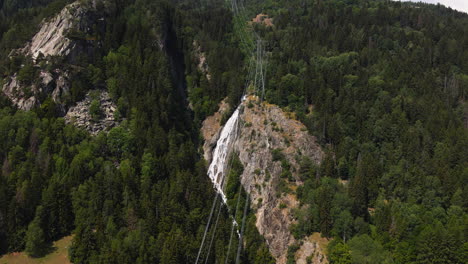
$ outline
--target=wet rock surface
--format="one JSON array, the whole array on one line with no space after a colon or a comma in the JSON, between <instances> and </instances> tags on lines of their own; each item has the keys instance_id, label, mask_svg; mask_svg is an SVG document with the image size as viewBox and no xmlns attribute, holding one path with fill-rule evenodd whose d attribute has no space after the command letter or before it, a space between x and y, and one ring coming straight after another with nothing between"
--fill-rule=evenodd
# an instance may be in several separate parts
<instances>
[{"instance_id":1,"label":"wet rock surface","mask_svg":"<svg viewBox=\"0 0 468 264\"><path fill-rule=\"evenodd\" d=\"M325 155L313 136L308 133L304 125L295 119L293 114L285 112L278 106L260 102L256 96L250 96L244 101L241 113L241 123L237 140L234 148L244 166L244 171L241 177L241 183L251 196L251 205L256 211L257 220L256 225L261 235L265 237L269 250L279 264L286 263L288 246L296 242L290 231L290 225L296 222L291 211L300 205L294 193L297 186L302 184L299 175L299 162L302 157L307 157L318 165ZM210 154L222 127L216 121L221 119L223 111L221 107L219 112L205 120L202 130L205 140L204 150L205 158L210 162ZM280 160L273 160L272 151L280 152L283 158L289 165L291 176L287 179L282 178L283 168Z\"/></svg>"}]
</instances>

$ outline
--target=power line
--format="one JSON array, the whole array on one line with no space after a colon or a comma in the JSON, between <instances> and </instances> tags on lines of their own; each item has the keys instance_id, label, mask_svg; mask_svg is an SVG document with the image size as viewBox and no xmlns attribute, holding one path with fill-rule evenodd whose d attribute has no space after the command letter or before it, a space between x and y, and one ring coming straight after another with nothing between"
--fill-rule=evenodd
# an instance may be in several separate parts
<instances>
[{"instance_id":1,"label":"power line","mask_svg":"<svg viewBox=\"0 0 468 264\"><path fill-rule=\"evenodd\" d=\"M218 224L219 218L223 205L221 202L220 205L216 220L214 228L210 243L208 248L208 252L206 257L205 264L207 264L210 254L212 245L216 232Z\"/></svg>"},{"instance_id":2,"label":"power line","mask_svg":"<svg viewBox=\"0 0 468 264\"><path fill-rule=\"evenodd\" d=\"M251 55L249 60L248 71L245 82L243 96L247 93L247 88L254 78L254 92L260 94L261 101L263 100L265 91L265 86L266 70L264 66L266 67L265 56L265 47L260 37L252 27L252 35L248 34L243 26L237 30L241 44L245 50L252 50ZM242 246L243 235L245 228L245 222L249 204L249 196L247 190L242 221L241 230L239 234L239 240L236 258L236 263L239 263ZM241 27L242 21L247 21L247 19L244 6L240 3L242 10L240 10L236 0L231 0L231 7L235 15L234 20L235 26ZM240 181L237 203L233 218L233 223L226 258L226 263L228 263L230 250L235 226L238 226L236 219L237 214L240 204L240 199L242 195L242 184ZM198 264L204 245L208 231L210 227L218 196L222 194L217 193L215 197L208 221L195 263ZM220 207L217 216L205 261L206 264L210 254L213 241L215 236L220 214L222 209L222 205L220 202ZM240 121L240 115L236 121L235 136L232 142L236 142L239 132L241 131L244 124ZM223 188L226 182L225 180L228 175L224 175L220 186ZM227 170L225 171L230 171L233 159L231 158L228 163ZM256 39L256 48L254 48L253 39ZM253 67L255 64L255 74ZM246 189L250 191L250 186Z\"/></svg>"},{"instance_id":3,"label":"power line","mask_svg":"<svg viewBox=\"0 0 468 264\"><path fill-rule=\"evenodd\" d=\"M214 209L216 205L217 200L219 195L220 194L216 193L215 198L213 201L213 203L210 214L208 222L205 229L201 245L200 246L197 257L195 264L197 264L199 260L200 256L201 253L203 248L207 233L210 225L211 219L213 215Z\"/></svg>"},{"instance_id":4,"label":"power line","mask_svg":"<svg viewBox=\"0 0 468 264\"><path fill-rule=\"evenodd\" d=\"M234 221L232 227L230 237L227 254L226 255L226 259L225 264L229 263L228 262L230 250L232 242L233 235L235 226ZM239 208L240 202L241 193L242 189L242 185L240 182L239 185L238 195L236 209L234 215L234 220L237 215L237 212Z\"/></svg>"},{"instance_id":5,"label":"power line","mask_svg":"<svg viewBox=\"0 0 468 264\"><path fill-rule=\"evenodd\" d=\"M245 227L245 221L249 204L248 205L249 200L249 196L247 192L246 193L246 198L244 208L243 218L242 223L241 231L239 240L237 253L236 260L236 264L239 264L240 260L240 254L242 249L243 241L243 235Z\"/></svg>"}]
</instances>

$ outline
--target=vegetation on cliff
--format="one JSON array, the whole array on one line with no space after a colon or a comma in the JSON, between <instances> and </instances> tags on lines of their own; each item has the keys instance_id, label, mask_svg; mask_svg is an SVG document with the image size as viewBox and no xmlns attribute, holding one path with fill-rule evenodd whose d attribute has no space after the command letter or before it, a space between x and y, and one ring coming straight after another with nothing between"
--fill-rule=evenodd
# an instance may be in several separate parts
<instances>
[{"instance_id":1,"label":"vegetation on cliff","mask_svg":"<svg viewBox=\"0 0 468 264\"><path fill-rule=\"evenodd\" d=\"M268 23L251 23L266 42L269 59L265 100L292 111L320 141L327 153L319 167L303 159L300 170L302 185L296 192L302 206L295 213L298 223L291 230L296 238L306 237L316 232L333 239L328 250L330 263L467 263L468 180L468 113L466 99L468 88L468 15L439 6L378 0L257 0L244 2L251 18L262 12L268 14ZM231 11L221 0L203 1L129 0L103 1L106 5L105 28L92 38L95 50L92 56L76 57L68 102L74 103L92 89L107 87L123 121L119 127L95 137L64 122L51 98L44 98L40 106L29 112L17 110L0 95L0 253L25 250L34 255L40 255L42 246L73 232L74 236L70 254L72 263L194 263L210 208L214 193L206 173L206 167L198 150L200 146L199 128L203 119L215 111L220 100L229 95L229 105L234 106L244 90L246 53L241 50ZM19 81L28 86L34 84L41 68L53 70L65 67L62 58L49 58L47 62L36 66L28 56L9 56L12 49L22 48L38 29L42 20L57 14L70 0L0 0L0 85L6 77L18 72ZM243 263L264 263L272 260L254 227L252 213L248 223L247 251L242 255ZM227 212L223 209L210 256L205 258L208 263L224 262L231 225ZM200 51L205 54L210 78L198 68ZM230 182L230 199L238 185ZM75 34L74 41L84 41Z\"/></svg>"},{"instance_id":2,"label":"vegetation on cliff","mask_svg":"<svg viewBox=\"0 0 468 264\"><path fill-rule=\"evenodd\" d=\"M72 76L71 101L75 102L90 90L106 86L111 96L117 103L119 113L125 121L118 127L94 137L58 118L54 103L49 99L29 113L15 109L2 97L0 115L0 253L25 250L35 257L43 253L42 246L73 232L74 236L69 253L72 263L194 263L214 193L198 148L199 144L198 128L204 115L213 109L208 105L217 104L215 99L225 97L229 90L209 91L215 87L226 87L224 83L233 83L242 79L242 62L227 65L222 62L236 62L231 57L240 58L231 32L231 12L219 2L208 8L186 1L129 1L105 1L107 9L105 34L99 36L94 56L77 59L74 67L80 70ZM3 26L0 43L2 72L8 75L21 69L21 78L25 81L35 81L31 76L39 69L21 65L26 58L14 56L7 60L8 50L21 47L39 28L26 23L33 20L38 26L43 17L41 11L66 1L43 1L48 7L33 7L26 5L6 20L0 19ZM205 257L210 264L225 257L231 223L226 210L222 210L211 254ZM195 38L206 51L210 65L211 83L207 86L196 77L198 61L191 55ZM206 100L207 107L198 107L198 101L194 102L195 115L187 106L183 74L187 73L192 76L189 88L189 95L197 90L218 96ZM22 39L12 41L9 35L23 27L29 28ZM62 58L48 58L50 67L62 67ZM0 4L4 16L9 7Z\"/></svg>"},{"instance_id":3,"label":"vegetation on cliff","mask_svg":"<svg viewBox=\"0 0 468 264\"><path fill-rule=\"evenodd\" d=\"M330 261L334 263L377 263L462 263L466 262L467 212L468 144L466 95L468 91L468 15L441 6L385 1L350 0L314 1L272 1L253 1L251 8L266 13L273 18L273 28L257 24L257 28L267 42L270 54L266 100L293 110L326 147L328 154L319 169L305 165L303 170L305 183L297 192L304 206L298 213L299 224L293 230L298 238L319 230L324 236L341 240L330 247Z\"/></svg>"}]
</instances>

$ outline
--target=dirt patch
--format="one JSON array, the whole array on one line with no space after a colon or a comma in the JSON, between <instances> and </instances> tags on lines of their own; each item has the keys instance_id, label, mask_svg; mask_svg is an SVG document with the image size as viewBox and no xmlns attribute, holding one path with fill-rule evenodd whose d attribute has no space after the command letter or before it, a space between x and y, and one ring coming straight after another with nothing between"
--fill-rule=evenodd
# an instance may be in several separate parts
<instances>
[{"instance_id":1,"label":"dirt patch","mask_svg":"<svg viewBox=\"0 0 468 264\"><path fill-rule=\"evenodd\" d=\"M53 243L53 251L47 255L43 257L39 258L32 258L28 256L25 252L16 252L5 255L0 258L0 264L71 264L68 258L68 250L71 244L73 236L67 236Z\"/></svg>"}]
</instances>

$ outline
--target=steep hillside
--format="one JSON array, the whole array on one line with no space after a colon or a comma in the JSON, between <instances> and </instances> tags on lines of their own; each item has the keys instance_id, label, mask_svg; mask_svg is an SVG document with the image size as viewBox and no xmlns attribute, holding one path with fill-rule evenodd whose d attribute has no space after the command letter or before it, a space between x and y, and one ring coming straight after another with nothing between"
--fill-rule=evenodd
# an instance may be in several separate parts
<instances>
[{"instance_id":1,"label":"steep hillside","mask_svg":"<svg viewBox=\"0 0 468 264\"><path fill-rule=\"evenodd\" d=\"M295 113L324 148L325 156L319 168L314 167L304 168L304 184L296 190L301 206L295 213L299 223L293 225L292 232L295 238L306 238L317 232L332 240L329 247L329 258L332 263L421 263L427 261L461 263L468 261L461 252L466 251L467 188L468 146L468 131L466 127L466 97L468 90L468 15L443 6L395 1L341 0L315 1L289 0L247 1L248 21L261 13L271 18L273 26L255 22L255 31L266 43L268 81L265 87L265 100ZM296 244L290 251L297 251L300 247Z\"/></svg>"},{"instance_id":2,"label":"steep hillside","mask_svg":"<svg viewBox=\"0 0 468 264\"><path fill-rule=\"evenodd\" d=\"M217 104L211 100L192 102L195 113L190 110L186 97L213 88L212 93L224 98L234 87L215 90L221 82L237 83L236 77L243 75L242 60L232 64L216 63L217 59L230 62L240 51L227 39L232 28L230 12L218 1L209 7L202 7L190 1L106 1L77 1L68 6L68 0L42 1L47 7L27 6L5 17L8 4L0 0L0 62L2 94L0 100L0 254L24 251L33 257L42 257L53 241L73 233L74 237L68 252L71 263L194 263L202 240L204 227L215 195L206 173L205 164L197 151L200 142L197 118L212 110L204 105ZM214 247L203 251L203 262L225 261L228 242L225 234L229 233L232 223L224 207L218 206L217 230L208 232ZM193 43L198 43L210 66L210 84L200 82ZM101 134L102 122L114 126L112 115L121 123ZM11 36L26 28L27 33L13 41ZM190 75L190 84L184 80ZM36 21L34 26L27 21Z\"/></svg>"},{"instance_id":3,"label":"steep hillside","mask_svg":"<svg viewBox=\"0 0 468 264\"><path fill-rule=\"evenodd\" d=\"M381 0L203 0L0 0L0 254L6 256L21 251L39 261L48 253L53 242L74 235L68 250L69 261L77 264L100 263L165 263L321 264L468 263L468 129L468 15L439 5Z\"/></svg>"},{"instance_id":4,"label":"steep hillside","mask_svg":"<svg viewBox=\"0 0 468 264\"><path fill-rule=\"evenodd\" d=\"M241 122L233 152L238 156L244 168L240 181L251 198L251 207L255 209L256 225L260 234L265 238L271 254L275 257L278 263L286 263L288 247L296 242L290 231L292 223L296 221L292 212L299 204L295 192L298 186L304 184L300 172L301 168L300 163L305 159L311 161L315 166L319 166L324 156L323 152L317 143L315 137L311 136L303 124L293 118L293 114L285 112L277 106L262 102L256 96L249 96L242 104ZM202 129L205 140L205 158L210 161L210 154L215 144L221 130L220 122L223 115L227 110L225 104L221 104L219 111L205 120ZM309 254L325 250L319 248L310 252ZM326 263L318 260L314 263Z\"/></svg>"},{"instance_id":5,"label":"steep hillside","mask_svg":"<svg viewBox=\"0 0 468 264\"><path fill-rule=\"evenodd\" d=\"M24 47L13 51L9 55L11 60L18 58L26 58L18 71L7 77L2 89L4 94L20 109L29 110L40 105L47 97L51 97L52 101L60 106L60 112L65 113L67 104L70 104L73 75L77 73L79 66L78 62L84 57L92 57L96 52L96 48L101 45L98 39L98 35L105 26L103 6L102 1L78 1L66 6L60 13L49 19L41 21L40 29ZM99 8L96 3L100 3ZM60 65L56 64L60 61Z\"/></svg>"}]
</instances>

